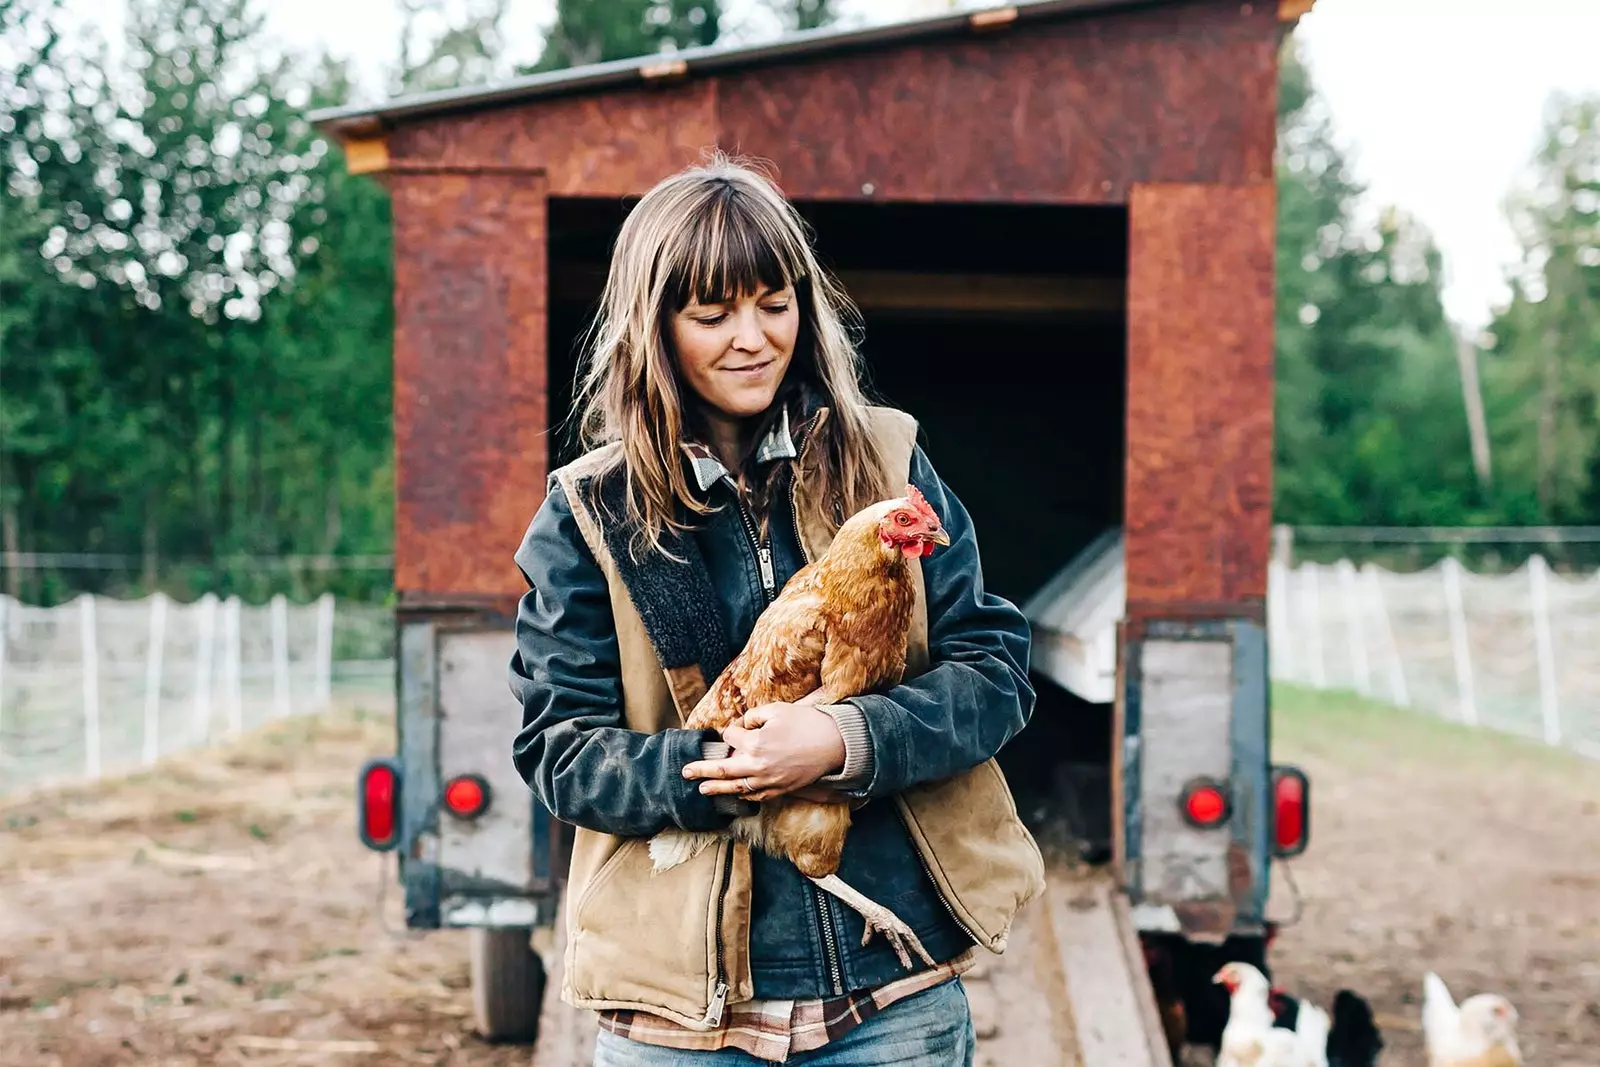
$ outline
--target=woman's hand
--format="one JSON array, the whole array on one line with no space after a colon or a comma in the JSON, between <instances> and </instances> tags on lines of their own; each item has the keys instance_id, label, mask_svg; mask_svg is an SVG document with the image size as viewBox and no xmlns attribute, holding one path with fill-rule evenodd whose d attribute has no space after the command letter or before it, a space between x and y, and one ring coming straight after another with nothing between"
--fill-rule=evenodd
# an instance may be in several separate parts
<instances>
[{"instance_id":1,"label":"woman's hand","mask_svg":"<svg viewBox=\"0 0 1600 1067\"><path fill-rule=\"evenodd\" d=\"M844 741L832 717L810 704L773 703L748 711L739 723L723 728L721 735L734 751L724 759L695 761L683 767L684 778L705 779L698 789L704 795L731 795L753 802L793 793L817 801L844 800L833 791L822 788L807 789L820 777L841 770L845 759Z\"/></svg>"}]
</instances>

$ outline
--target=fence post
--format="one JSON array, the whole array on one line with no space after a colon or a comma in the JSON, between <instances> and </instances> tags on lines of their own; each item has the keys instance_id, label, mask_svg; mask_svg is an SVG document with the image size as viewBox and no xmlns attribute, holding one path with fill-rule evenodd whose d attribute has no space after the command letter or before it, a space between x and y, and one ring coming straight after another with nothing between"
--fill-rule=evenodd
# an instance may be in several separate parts
<instances>
[{"instance_id":1,"label":"fence post","mask_svg":"<svg viewBox=\"0 0 1600 1067\"><path fill-rule=\"evenodd\" d=\"M147 764L155 762L160 753L159 728L165 626L167 610L167 597L159 591L152 595L147 654L144 722L143 762Z\"/></svg>"},{"instance_id":2,"label":"fence post","mask_svg":"<svg viewBox=\"0 0 1600 1067\"><path fill-rule=\"evenodd\" d=\"M82 670L84 718L85 771L88 778L97 780L101 775L99 681L95 602L93 595L84 593L80 603Z\"/></svg>"},{"instance_id":3,"label":"fence post","mask_svg":"<svg viewBox=\"0 0 1600 1067\"><path fill-rule=\"evenodd\" d=\"M1546 743L1553 746L1561 744L1562 736L1550 615L1547 562L1542 555L1534 554L1528 561L1531 610L1538 666L1543 732Z\"/></svg>"},{"instance_id":4,"label":"fence post","mask_svg":"<svg viewBox=\"0 0 1600 1067\"><path fill-rule=\"evenodd\" d=\"M1346 635L1357 692L1369 698L1372 694L1371 674L1365 634L1362 624L1361 604L1356 584L1356 573L1353 563L1347 559L1342 559L1335 565L1340 585L1341 598Z\"/></svg>"},{"instance_id":5,"label":"fence post","mask_svg":"<svg viewBox=\"0 0 1600 1067\"><path fill-rule=\"evenodd\" d=\"M1307 628L1310 645L1311 659L1310 682L1313 687L1323 689L1327 687L1327 676L1323 640L1323 620L1320 593L1320 565L1309 561L1300 565L1305 589L1305 604L1310 617L1310 624Z\"/></svg>"},{"instance_id":6,"label":"fence post","mask_svg":"<svg viewBox=\"0 0 1600 1067\"><path fill-rule=\"evenodd\" d=\"M335 598L331 592L325 592L317 600L317 638L315 667L316 679L314 703L319 710L326 709L331 703L331 687L333 660L333 639L335 615Z\"/></svg>"},{"instance_id":7,"label":"fence post","mask_svg":"<svg viewBox=\"0 0 1600 1067\"><path fill-rule=\"evenodd\" d=\"M1363 566L1364 584L1367 594L1369 617L1375 620L1388 665L1389 684L1391 696L1399 707L1410 707L1409 693L1404 672L1404 666L1387 609L1378 568L1373 564L1369 563Z\"/></svg>"},{"instance_id":8,"label":"fence post","mask_svg":"<svg viewBox=\"0 0 1600 1067\"><path fill-rule=\"evenodd\" d=\"M1460 717L1464 723L1475 726L1478 722L1473 672L1467 631L1461 580L1461 565L1455 557L1447 556L1441 563L1448 620L1456 674Z\"/></svg>"},{"instance_id":9,"label":"fence post","mask_svg":"<svg viewBox=\"0 0 1600 1067\"><path fill-rule=\"evenodd\" d=\"M229 597L224 603L223 620L223 682L228 714L228 732L235 736L243 730L241 603L237 595Z\"/></svg>"},{"instance_id":10,"label":"fence post","mask_svg":"<svg viewBox=\"0 0 1600 1067\"><path fill-rule=\"evenodd\" d=\"M194 715L197 734L196 743L203 744L209 739L212 708L217 597L208 591L197 603L197 643L195 705Z\"/></svg>"},{"instance_id":11,"label":"fence post","mask_svg":"<svg viewBox=\"0 0 1600 1067\"><path fill-rule=\"evenodd\" d=\"M280 593L273 596L270 605L270 612L272 637L274 701L274 716L287 717L291 712L288 642L287 603L285 595Z\"/></svg>"}]
</instances>

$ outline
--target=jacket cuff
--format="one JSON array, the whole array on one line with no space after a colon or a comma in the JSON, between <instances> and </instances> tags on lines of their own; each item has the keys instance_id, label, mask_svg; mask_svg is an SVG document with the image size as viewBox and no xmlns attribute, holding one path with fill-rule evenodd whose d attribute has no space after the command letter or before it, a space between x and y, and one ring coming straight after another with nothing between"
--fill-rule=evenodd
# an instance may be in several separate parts
<instances>
[{"instance_id":1,"label":"jacket cuff","mask_svg":"<svg viewBox=\"0 0 1600 1067\"><path fill-rule=\"evenodd\" d=\"M734 795L718 795L711 798L712 807L719 814L731 817L746 817L756 815L760 809L759 804L743 800ZM732 752L731 746L719 739L713 740L702 740L701 745L701 760L711 760L727 758Z\"/></svg>"},{"instance_id":2,"label":"jacket cuff","mask_svg":"<svg viewBox=\"0 0 1600 1067\"><path fill-rule=\"evenodd\" d=\"M844 765L838 773L817 779L819 784L844 792L859 791L870 784L874 776L875 762L871 739L863 712L852 704L823 705L818 709L832 717L844 741L845 753Z\"/></svg>"}]
</instances>

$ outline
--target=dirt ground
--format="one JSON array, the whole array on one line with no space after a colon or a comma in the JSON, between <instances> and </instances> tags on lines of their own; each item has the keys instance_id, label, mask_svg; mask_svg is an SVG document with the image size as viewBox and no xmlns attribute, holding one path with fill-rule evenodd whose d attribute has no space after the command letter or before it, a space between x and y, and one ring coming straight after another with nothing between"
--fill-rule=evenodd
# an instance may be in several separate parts
<instances>
[{"instance_id":1,"label":"dirt ground","mask_svg":"<svg viewBox=\"0 0 1600 1067\"><path fill-rule=\"evenodd\" d=\"M391 864L363 850L353 836L353 777L362 759L393 746L387 719L351 713L281 724L229 748L172 760L149 774L113 783L0 799L0 1067L147 1065L408 1063L473 1067L529 1063L527 1049L489 1046L471 1034L464 937L454 933L410 937L403 931ZM1283 985L1325 1003L1344 985L1372 998L1390 1043L1384 1064L1421 1065L1416 1003L1422 970L1434 967L1462 995L1487 988L1504 992L1521 1008L1527 1062L1563 1067L1600 1063L1600 769L1528 746L1446 730L1381 712L1289 694L1278 706L1277 755L1300 762L1314 778L1314 847L1293 869L1305 902L1303 921L1283 934L1275 961ZM1002 1025L979 1054L988 1064L1047 1063L1020 1035L1049 1028L1048 951L1024 928L1006 957L971 984L976 1011ZM1273 909L1290 910L1281 892Z\"/></svg>"},{"instance_id":2,"label":"dirt ground","mask_svg":"<svg viewBox=\"0 0 1600 1067\"><path fill-rule=\"evenodd\" d=\"M1303 897L1303 921L1282 933L1272 956L1276 979L1289 990L1328 1004L1339 987L1352 988L1372 1001L1387 1043L1383 1064L1424 1066L1419 1023L1422 973L1434 969L1459 1000L1476 992L1502 992L1519 1008L1524 1061L1549 1067L1600 1065L1600 764L1491 733L1472 731L1355 700L1289 690L1275 702L1275 760L1298 763L1312 779L1311 849L1290 867ZM1275 886L1272 913L1288 916L1292 899L1281 882Z\"/></svg>"}]
</instances>

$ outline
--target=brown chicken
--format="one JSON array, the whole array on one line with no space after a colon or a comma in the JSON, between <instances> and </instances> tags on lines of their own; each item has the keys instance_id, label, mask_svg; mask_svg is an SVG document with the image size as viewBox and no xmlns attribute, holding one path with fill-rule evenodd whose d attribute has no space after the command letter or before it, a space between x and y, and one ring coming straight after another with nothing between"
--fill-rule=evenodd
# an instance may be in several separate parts
<instances>
[{"instance_id":1,"label":"brown chicken","mask_svg":"<svg viewBox=\"0 0 1600 1067\"><path fill-rule=\"evenodd\" d=\"M686 727L721 729L739 721L746 711L774 702L829 704L896 684L904 673L915 591L910 560L931 554L935 546L950 544L938 516L916 487L908 485L906 496L873 504L846 520L823 557L798 571L756 622L747 645L714 682L686 720ZM867 937L882 931L909 969L908 946L931 965L932 961L912 931L891 912L850 887L836 876L851 817L849 803L819 803L792 796L762 801L758 815L737 818L723 834L666 830L652 838L649 853L658 872L685 862L715 840L728 836L790 861L813 882L864 916Z\"/></svg>"}]
</instances>

